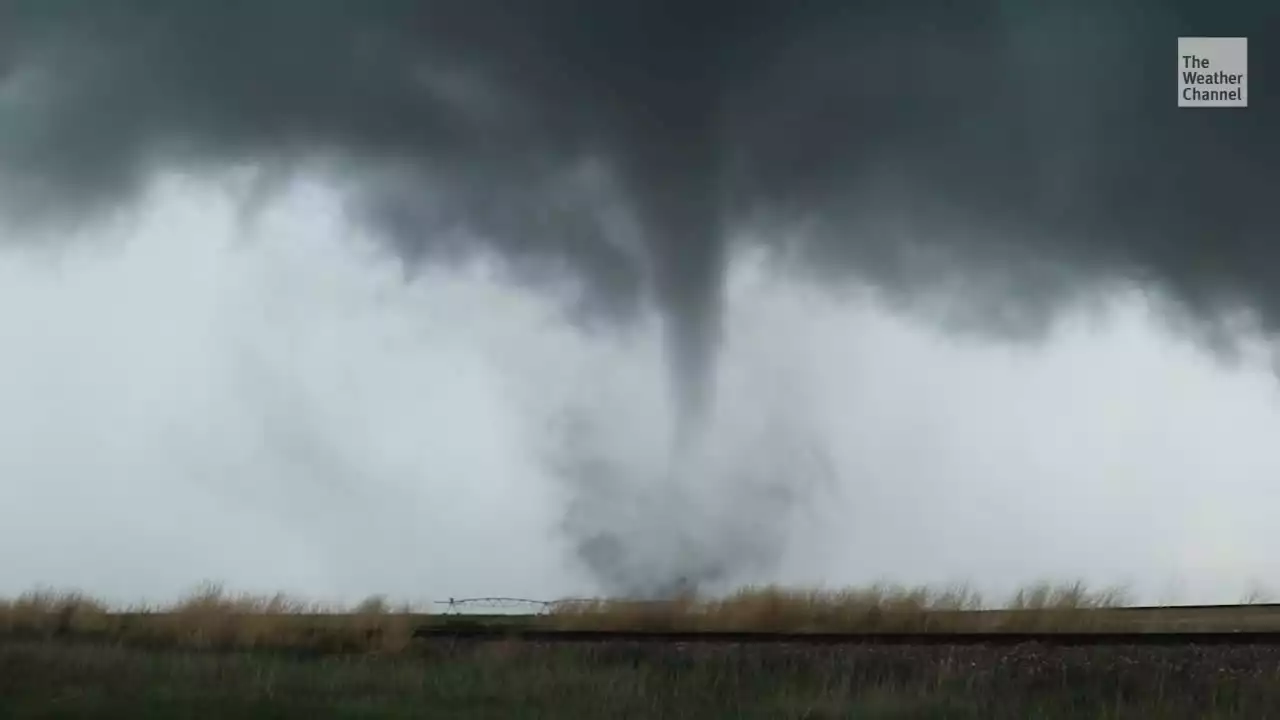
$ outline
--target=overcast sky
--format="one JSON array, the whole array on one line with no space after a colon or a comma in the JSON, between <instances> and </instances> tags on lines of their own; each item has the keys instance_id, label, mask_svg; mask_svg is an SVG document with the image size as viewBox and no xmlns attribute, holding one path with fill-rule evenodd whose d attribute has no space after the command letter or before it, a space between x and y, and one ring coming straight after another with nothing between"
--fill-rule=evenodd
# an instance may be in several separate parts
<instances>
[{"instance_id":1,"label":"overcast sky","mask_svg":"<svg viewBox=\"0 0 1280 720\"><path fill-rule=\"evenodd\" d=\"M117 600L168 599L209 578L246 591L291 591L318 598L355 599L378 591L412 601L483 595L551 598L596 592L559 530L574 491L546 459L557 451L556 420L572 410L597 432L594 451L627 482L645 484L670 429L657 324L588 336L568 325L551 299L506 285L483 267L428 270L407 284L399 265L344 217L336 195L317 178L295 184L255 218L244 217L219 184L171 177L159 181L138 212L81 231L99 237L56 256L0 241L0 568L0 593L16 593L38 585L81 588ZM694 479L719 510L746 507L741 517L699 520L709 536L762 537L786 549L776 564L738 580L810 584L967 582L991 594L1037 579L1124 583L1146 601L1225 602L1280 576L1274 555L1280 419L1274 377L1262 362L1226 367L1160 327L1138 291L1117 297L1106 316L1074 315L1043 345L1016 345L956 337L891 313L857 287L838 296L788 279L759 257L740 256L732 264L717 413L709 444L715 457ZM798 503L742 500L754 487L800 487ZM803 461L797 446L825 451L830 467Z\"/></svg>"}]
</instances>

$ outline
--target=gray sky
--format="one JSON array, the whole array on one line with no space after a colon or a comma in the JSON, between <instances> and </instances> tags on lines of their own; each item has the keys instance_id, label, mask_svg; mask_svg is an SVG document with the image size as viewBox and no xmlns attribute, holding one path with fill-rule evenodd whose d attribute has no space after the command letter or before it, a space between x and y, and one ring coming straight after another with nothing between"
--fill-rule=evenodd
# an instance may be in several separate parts
<instances>
[{"instance_id":1,"label":"gray sky","mask_svg":"<svg viewBox=\"0 0 1280 720\"><path fill-rule=\"evenodd\" d=\"M296 183L249 225L220 185L168 175L130 212L82 231L98 239L60 250L0 242L0 587L7 594L41 584L78 587L119 600L170 598L206 578L235 588L348 600L381 591L409 600L495 594L548 598L596 591L559 528L574 501L589 495L547 462L566 453L555 423L569 413L596 434L589 446L610 477L629 487L657 487L670 421L658 321L588 336L571 327L548 297L514 289L477 264L467 272L428 269L407 285L399 264L339 211L342 205L321 175ZM888 313L870 291L825 292L780 273L760 256L739 255L730 268L716 419L687 504L711 509L692 523L709 543L766 542L783 550L771 563L733 579L825 584L965 581L992 593L1039 578L1128 583L1146 600L1231 601L1253 585L1275 578L1272 484L1280 476L1279 415L1274 378L1261 360L1230 369L1161 327L1139 293L1119 295L1106 318L1071 314L1043 345L998 343L952 335ZM627 520L616 506L578 521L631 527L636 542L658 542L653 519ZM810 446L825 450L830 468L804 460ZM792 487L796 502L769 493Z\"/></svg>"},{"instance_id":2,"label":"gray sky","mask_svg":"<svg viewBox=\"0 0 1280 720\"><path fill-rule=\"evenodd\" d=\"M134 541L181 553L172 536L235 538L255 560L265 556L245 527L270 528L306 559L283 556L262 581L334 582L333 593L400 580L389 592L427 592L426 584L502 583L494 592L561 593L591 580L612 593L658 592L683 576L708 586L793 572L830 580L876 575L972 575L993 583L1036 574L1140 572L1153 576L1246 562L1232 550L1188 560L1174 538L1205 554L1204 533L1247 532L1261 491L1219 498L1223 485L1265 475L1243 438L1271 421L1226 404L1205 358L1176 360L1150 333L1085 336L1072 315L1140 282L1184 336L1221 351L1241 349L1240 317L1274 335L1280 318L1273 200L1280 183L1271 83L1280 10L1261 2L1063 0L1055 3L717 0L263 0L239 4L192 0L0 0L0 220L9 230L2 252L57 270L14 269L4 292L46 294L9 303L14 390L3 398L32 436L11 432L22 493L103 493L81 507L151 516L174 488L199 488L199 499L172 498L171 531ZM1179 110L1170 71L1179 35L1251 35L1248 112ZM156 179L232 177L242 202L158 199ZM202 561L173 561L186 574L237 574L247 565L219 538ZM744 290L744 254L792 279ZM1011 538L941 536L967 526L1026 528ZM275 195L324 178L341 184L310 200ZM930 323L911 330L873 314L891 308ZM343 222L363 249L320 243ZM836 295L799 305L803 283L822 283ZM490 261L475 278L432 261ZM95 557L90 567L138 592L139 584ZM1144 327L1131 289L1120 323ZM525 551L590 572L541 568ZM787 555L791 526L815 534ZM475 550L520 567L483 569ZM1270 408L1270 388L1240 395ZM1151 535L1119 544L1120 526ZM123 538L149 525L116 521Z\"/></svg>"},{"instance_id":3,"label":"gray sky","mask_svg":"<svg viewBox=\"0 0 1280 720\"><path fill-rule=\"evenodd\" d=\"M671 393L681 429L696 429L711 406L726 263L747 230L770 246L791 235L797 264L830 281L872 283L905 304L945 286L945 303L969 308L965 321L1008 336L1042 333L1061 307L1115 283L1140 278L1217 343L1235 340L1221 325L1224 314L1248 307L1271 332L1280 328L1273 235L1280 160L1270 108L1280 58L1265 39L1280 28L1280 9L1256 0L1064 0L1031 4L1001 0L808 0L258 0L238 3L201 0L0 0L0 208L8 219L51 228L129 207L157 172L220 172L239 163L269 166L282 177L321 162L337 167L367 226L407 263L483 249L502 258L514 277L546 286L571 273L583 287L578 313L616 323L656 307L662 312ZM1251 35L1249 112L1188 112L1175 106L1171 72L1179 35ZM443 231L462 225L472 230L466 243Z\"/></svg>"}]
</instances>

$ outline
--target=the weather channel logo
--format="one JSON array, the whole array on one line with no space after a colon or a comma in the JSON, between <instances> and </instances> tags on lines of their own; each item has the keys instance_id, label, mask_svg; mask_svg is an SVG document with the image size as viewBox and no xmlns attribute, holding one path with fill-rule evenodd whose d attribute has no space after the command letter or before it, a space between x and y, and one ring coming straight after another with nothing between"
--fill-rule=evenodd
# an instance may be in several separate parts
<instances>
[{"instance_id":1,"label":"the weather channel logo","mask_svg":"<svg viewBox=\"0 0 1280 720\"><path fill-rule=\"evenodd\" d=\"M1179 107L1247 107L1247 38L1209 37L1179 37L1178 44Z\"/></svg>"}]
</instances>

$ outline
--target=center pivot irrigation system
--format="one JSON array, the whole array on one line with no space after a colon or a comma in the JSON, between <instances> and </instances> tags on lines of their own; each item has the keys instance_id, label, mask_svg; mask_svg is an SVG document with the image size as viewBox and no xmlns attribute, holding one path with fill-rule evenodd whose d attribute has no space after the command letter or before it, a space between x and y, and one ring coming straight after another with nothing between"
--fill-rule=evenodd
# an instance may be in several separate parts
<instances>
[{"instance_id":1,"label":"center pivot irrigation system","mask_svg":"<svg viewBox=\"0 0 1280 720\"><path fill-rule=\"evenodd\" d=\"M573 599L550 601L523 598L503 597L451 598L446 600L434 601L433 605L444 606L446 614L454 615L473 614L480 610L523 610L530 614L548 614L557 604L579 602L579 600Z\"/></svg>"}]
</instances>

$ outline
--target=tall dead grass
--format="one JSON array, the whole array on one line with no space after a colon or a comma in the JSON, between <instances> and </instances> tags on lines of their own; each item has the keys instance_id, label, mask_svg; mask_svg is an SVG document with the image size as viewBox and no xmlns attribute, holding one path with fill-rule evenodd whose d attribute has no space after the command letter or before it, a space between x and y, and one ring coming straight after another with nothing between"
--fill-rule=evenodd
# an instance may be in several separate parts
<instances>
[{"instance_id":1,"label":"tall dead grass","mask_svg":"<svg viewBox=\"0 0 1280 720\"><path fill-rule=\"evenodd\" d=\"M828 589L794 589L775 586L747 587L725 598L700 599L692 595L661 602L598 599L565 601L551 606L550 621L554 627L568 629L627 629L709 631L834 632L940 632L1024 630L1031 631L1102 629L1117 619L1113 616L1091 611L1122 607L1127 597L1118 587L1091 592L1081 583L1058 585L1043 583L1020 590L1005 602L994 606L986 604L980 594L963 584L939 589L880 584L864 588Z\"/></svg>"},{"instance_id":2,"label":"tall dead grass","mask_svg":"<svg viewBox=\"0 0 1280 720\"><path fill-rule=\"evenodd\" d=\"M863 588L797 589L777 586L747 587L725 597L699 597L691 594L660 602L613 599L567 600L552 604L544 615L506 618L455 616L453 622L557 629L816 632L954 632L1140 630L1159 629L1149 623L1141 627L1136 615L1117 610L1126 604L1126 593L1115 587L1094 591L1079 583L1059 584L1041 583L1021 589L1001 602L989 603L966 585L938 588L878 584ZM407 648L417 627L450 621L450 616L434 616L415 606L394 604L383 596L373 596L353 606L317 603L283 594L264 596L228 593L221 585L206 583L169 605L115 608L82 593L40 589L0 603L0 636L83 637L147 645L234 649L274 648L299 651L393 653Z\"/></svg>"},{"instance_id":3,"label":"tall dead grass","mask_svg":"<svg viewBox=\"0 0 1280 720\"><path fill-rule=\"evenodd\" d=\"M396 652L408 647L414 629L430 615L408 604L395 606L382 596L373 596L351 607L305 600L281 593L269 596L229 593L220 584L204 583L171 605L113 607L77 591L35 590L11 600L0 600L0 635L13 637L94 638L145 645L175 646L197 649L267 649L362 652Z\"/></svg>"}]
</instances>

